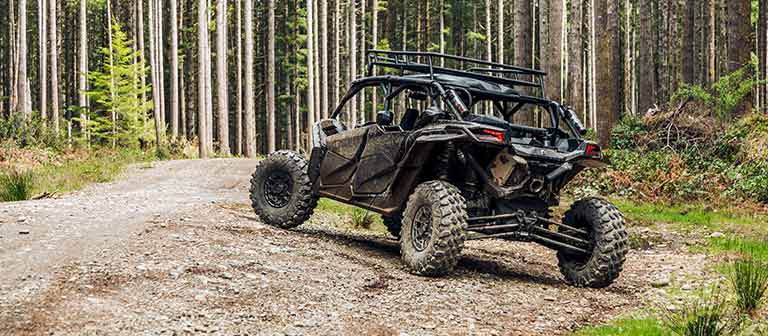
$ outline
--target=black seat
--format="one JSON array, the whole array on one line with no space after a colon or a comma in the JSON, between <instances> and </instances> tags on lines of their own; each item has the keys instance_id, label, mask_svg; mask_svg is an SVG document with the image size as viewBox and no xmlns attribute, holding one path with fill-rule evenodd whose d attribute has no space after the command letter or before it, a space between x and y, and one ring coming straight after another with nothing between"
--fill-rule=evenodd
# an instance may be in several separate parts
<instances>
[{"instance_id":1,"label":"black seat","mask_svg":"<svg viewBox=\"0 0 768 336\"><path fill-rule=\"evenodd\" d=\"M405 131L412 131L419 117L419 111L415 109L411 109L407 109L400 122L400 127Z\"/></svg>"}]
</instances>

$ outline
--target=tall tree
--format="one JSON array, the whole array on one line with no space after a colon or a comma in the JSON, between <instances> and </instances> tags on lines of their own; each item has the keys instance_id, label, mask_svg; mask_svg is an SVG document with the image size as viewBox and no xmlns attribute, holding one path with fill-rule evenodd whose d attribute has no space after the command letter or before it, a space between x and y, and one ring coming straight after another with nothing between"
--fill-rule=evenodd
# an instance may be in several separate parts
<instances>
[{"instance_id":1,"label":"tall tree","mask_svg":"<svg viewBox=\"0 0 768 336\"><path fill-rule=\"evenodd\" d=\"M728 25L730 29L727 34L728 38L727 69L730 72L736 71L747 64L751 61L751 52L753 45L751 31L751 0L729 0L727 9ZM752 96L748 95L742 105L737 108L736 114L743 114L749 110Z\"/></svg>"},{"instance_id":2,"label":"tall tree","mask_svg":"<svg viewBox=\"0 0 768 336\"><path fill-rule=\"evenodd\" d=\"M149 45L150 53L152 94L153 108L153 114L155 125L157 146L161 148L165 128L162 115L162 103L161 99L162 91L162 85L160 81L160 74L159 60L161 57L158 53L159 49L157 46L158 41L157 37L158 33L156 24L157 18L157 11L155 8L156 5L154 0L148 0L149 27ZM201 137L201 141L205 141L205 137ZM201 153L201 157L206 157L206 156Z\"/></svg>"},{"instance_id":3,"label":"tall tree","mask_svg":"<svg viewBox=\"0 0 768 336\"><path fill-rule=\"evenodd\" d=\"M533 66L533 53L532 4L526 1L515 2L514 28L515 26L515 41L514 64L520 66L529 68ZM520 116L519 122L526 125L533 125L533 110L524 110L519 112Z\"/></svg>"},{"instance_id":4,"label":"tall tree","mask_svg":"<svg viewBox=\"0 0 768 336\"><path fill-rule=\"evenodd\" d=\"M610 140L610 132L618 118L621 103L619 97L621 86L617 69L618 53L620 49L619 41L618 8L619 4L612 0L596 0L594 10L596 27L602 27L597 33L596 48L597 55L596 82L597 99L596 103L597 111L598 136L602 144L608 144Z\"/></svg>"},{"instance_id":5,"label":"tall tree","mask_svg":"<svg viewBox=\"0 0 768 336\"><path fill-rule=\"evenodd\" d=\"M655 52L656 47L653 20L654 16L654 8L652 0L640 0L639 5L639 13L640 19L639 23L640 31L639 35L638 60L637 64L638 68L638 111L642 114L647 112L656 102L656 76L655 65L656 63Z\"/></svg>"},{"instance_id":6,"label":"tall tree","mask_svg":"<svg viewBox=\"0 0 768 336\"><path fill-rule=\"evenodd\" d=\"M497 46L497 63L505 63L504 55L505 47L505 36L504 13L504 0L498 0L497 5L497 37L498 41ZM443 33L441 31L441 38ZM442 14L441 19L442 21Z\"/></svg>"},{"instance_id":7,"label":"tall tree","mask_svg":"<svg viewBox=\"0 0 768 336\"><path fill-rule=\"evenodd\" d=\"M559 101L562 100L561 84L562 66L562 61L563 24L563 20L565 13L564 0L549 0L549 10L543 15L547 15L547 21L548 27L546 36L547 40L543 41L542 48L547 50L547 56L542 60L548 73L547 78L547 86L549 93L549 97Z\"/></svg>"},{"instance_id":8,"label":"tall tree","mask_svg":"<svg viewBox=\"0 0 768 336\"><path fill-rule=\"evenodd\" d=\"M357 44L357 0L352 0L350 5L349 16L350 35L349 48L350 70L349 69L350 79L354 79L357 73L357 61L358 57L357 52L358 45ZM357 124L357 101L353 100L350 104L350 124L354 126Z\"/></svg>"},{"instance_id":9,"label":"tall tree","mask_svg":"<svg viewBox=\"0 0 768 336\"><path fill-rule=\"evenodd\" d=\"M218 123L217 127L219 138L219 150L222 155L230 155L229 136L229 116L228 85L229 81L227 64L227 31L228 27L227 18L227 0L217 0L217 49L216 53L217 57L217 74L216 78L217 82Z\"/></svg>"},{"instance_id":10,"label":"tall tree","mask_svg":"<svg viewBox=\"0 0 768 336\"><path fill-rule=\"evenodd\" d=\"M568 104L573 107L576 111L582 112L586 112L585 101L583 98L584 91L583 62L584 47L583 40L583 20L582 18L583 0L572 0L570 3L570 11L571 21L568 42L569 40L569 62L568 73L569 93Z\"/></svg>"},{"instance_id":11,"label":"tall tree","mask_svg":"<svg viewBox=\"0 0 768 336\"><path fill-rule=\"evenodd\" d=\"M208 77L211 74L207 72L208 67L205 64L207 60L205 55L209 54L210 50L208 38L208 5L206 0L198 0L198 49L199 68L198 77L198 126L199 148L199 156L204 159L209 157L209 141L207 128L209 128L207 115L209 114L207 101L210 94L210 87L208 87Z\"/></svg>"},{"instance_id":12,"label":"tall tree","mask_svg":"<svg viewBox=\"0 0 768 336\"><path fill-rule=\"evenodd\" d=\"M27 72L27 52L28 48L27 39L27 0L19 0L18 5L17 50L19 60L16 78L17 79L16 88L17 97L16 104L16 111L24 117L28 117L31 112L29 104L30 99L28 75Z\"/></svg>"},{"instance_id":13,"label":"tall tree","mask_svg":"<svg viewBox=\"0 0 768 336\"><path fill-rule=\"evenodd\" d=\"M319 45L321 63L320 70L320 77L319 79L321 84L320 95L321 118L325 119L328 118L329 105L329 67L328 54L329 56L328 47L328 0L319 0L321 12L320 15L320 47Z\"/></svg>"},{"instance_id":14,"label":"tall tree","mask_svg":"<svg viewBox=\"0 0 768 336\"><path fill-rule=\"evenodd\" d=\"M170 4L170 26L171 44L170 49L171 62L170 66L171 94L170 93L171 103L170 108L171 126L170 124L172 138L175 139L179 137L179 116L180 112L179 93L179 61L178 57L179 49L179 41L177 0L169 0Z\"/></svg>"},{"instance_id":15,"label":"tall tree","mask_svg":"<svg viewBox=\"0 0 768 336\"><path fill-rule=\"evenodd\" d=\"M47 31L49 35L50 47L50 78L51 90L50 94L51 102L51 119L56 135L58 135L60 131L59 116L59 77L58 58L57 19L57 7L56 0L51 0L48 7L49 15L49 28Z\"/></svg>"},{"instance_id":16,"label":"tall tree","mask_svg":"<svg viewBox=\"0 0 768 336\"><path fill-rule=\"evenodd\" d=\"M245 141L245 155L250 158L256 157L256 148L255 139L256 135L255 128L255 101L254 90L255 86L254 79L254 55L253 0L245 0L244 7L244 18L245 42L245 101L244 105Z\"/></svg>"},{"instance_id":17,"label":"tall tree","mask_svg":"<svg viewBox=\"0 0 768 336\"><path fill-rule=\"evenodd\" d=\"M275 129L276 127L275 116L275 87L276 83L275 66L275 0L268 0L268 18L267 49L267 71L266 88L267 114L267 147L268 153L273 153L276 149ZM324 84L324 94L323 98L325 103L327 100L327 90L328 86L326 81ZM327 24L323 22L324 30L324 36L327 32ZM327 68L323 68L323 72L327 78ZM327 57L323 57L325 66L327 64ZM322 49L327 53L327 46ZM324 0L322 1L327 8L327 5Z\"/></svg>"},{"instance_id":18,"label":"tall tree","mask_svg":"<svg viewBox=\"0 0 768 336\"><path fill-rule=\"evenodd\" d=\"M491 19L492 15L491 0L485 0L485 28L486 56L486 60L490 62L492 61L492 36L493 36Z\"/></svg>"},{"instance_id":19,"label":"tall tree","mask_svg":"<svg viewBox=\"0 0 768 336\"><path fill-rule=\"evenodd\" d=\"M40 89L39 98L39 111L44 123L47 123L47 96L48 92L47 87L48 82L47 77L47 33L46 35L48 13L46 11L46 0L38 0L38 28L39 36L38 34L39 44L39 70L38 68Z\"/></svg>"},{"instance_id":20,"label":"tall tree","mask_svg":"<svg viewBox=\"0 0 768 336\"><path fill-rule=\"evenodd\" d=\"M235 126L236 142L235 140L236 147L234 151L236 155L241 155L243 152L243 65L242 30L243 19L242 10L242 1L237 0L236 2L236 16L237 20L236 29L237 58L236 59L237 67L236 71L237 89L237 108L235 114L236 119Z\"/></svg>"},{"instance_id":21,"label":"tall tree","mask_svg":"<svg viewBox=\"0 0 768 336\"><path fill-rule=\"evenodd\" d=\"M312 129L315 118L315 82L314 78L315 70L314 71L315 64L313 55L314 55L314 20L313 0L307 0L307 73L308 77L307 98L307 153L311 152L313 144L312 143Z\"/></svg>"},{"instance_id":22,"label":"tall tree","mask_svg":"<svg viewBox=\"0 0 768 336\"><path fill-rule=\"evenodd\" d=\"M80 0L80 9L79 14L80 26L79 59L79 65L78 69L79 77L79 84L78 88L79 94L80 122L82 131L87 139L86 113L85 112L88 107L88 103L86 94L87 86L88 60L88 55L87 24L87 7L86 0Z\"/></svg>"}]
</instances>

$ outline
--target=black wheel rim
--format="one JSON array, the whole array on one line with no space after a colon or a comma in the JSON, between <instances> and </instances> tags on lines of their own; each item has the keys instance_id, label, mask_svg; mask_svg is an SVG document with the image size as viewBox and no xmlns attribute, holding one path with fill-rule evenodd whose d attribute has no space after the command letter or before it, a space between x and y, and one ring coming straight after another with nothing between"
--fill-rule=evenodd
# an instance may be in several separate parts
<instances>
[{"instance_id":1,"label":"black wheel rim","mask_svg":"<svg viewBox=\"0 0 768 336\"><path fill-rule=\"evenodd\" d=\"M292 196L293 182L291 177L287 172L281 171L274 171L268 175L264 183L264 198L269 205L275 208L282 208L288 205Z\"/></svg>"},{"instance_id":2,"label":"black wheel rim","mask_svg":"<svg viewBox=\"0 0 768 336\"><path fill-rule=\"evenodd\" d=\"M413 246L418 252L424 251L427 247L431 238L432 232L432 215L431 206L426 205L419 208L417 211L412 224L411 235Z\"/></svg>"}]
</instances>

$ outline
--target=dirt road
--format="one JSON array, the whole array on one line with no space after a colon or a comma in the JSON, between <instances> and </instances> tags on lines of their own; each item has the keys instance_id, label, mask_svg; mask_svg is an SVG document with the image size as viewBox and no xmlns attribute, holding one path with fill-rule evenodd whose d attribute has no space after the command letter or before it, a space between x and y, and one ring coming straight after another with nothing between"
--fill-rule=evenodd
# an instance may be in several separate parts
<instances>
[{"instance_id":1,"label":"dirt road","mask_svg":"<svg viewBox=\"0 0 768 336\"><path fill-rule=\"evenodd\" d=\"M500 241L470 242L455 275L437 280L410 275L400 264L397 242L380 234L336 229L346 219L334 213L317 213L309 223L295 231L284 231L260 224L247 205L247 182L255 161L239 160L163 162L131 168L122 179L58 199L2 204L0 213L0 335L134 335L138 334L307 335L449 335L539 335L566 334L580 326L599 323L636 309L657 294L650 284L660 277L684 277L703 273L704 256L688 254L673 241L642 250L631 250L623 277L615 285L603 290L577 289L566 286L558 273L553 253L538 246Z\"/></svg>"}]
</instances>

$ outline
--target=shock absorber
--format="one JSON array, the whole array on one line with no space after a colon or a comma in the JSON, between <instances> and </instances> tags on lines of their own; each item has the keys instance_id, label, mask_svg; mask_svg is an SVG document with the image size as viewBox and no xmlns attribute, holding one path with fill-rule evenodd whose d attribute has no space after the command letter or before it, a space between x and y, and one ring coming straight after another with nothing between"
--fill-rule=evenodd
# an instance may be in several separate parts
<instances>
[{"instance_id":1,"label":"shock absorber","mask_svg":"<svg viewBox=\"0 0 768 336\"><path fill-rule=\"evenodd\" d=\"M444 180L448 180L449 176L450 160L454 155L456 151L454 144L452 142L448 142L437 157L436 170L436 175L439 179Z\"/></svg>"}]
</instances>

